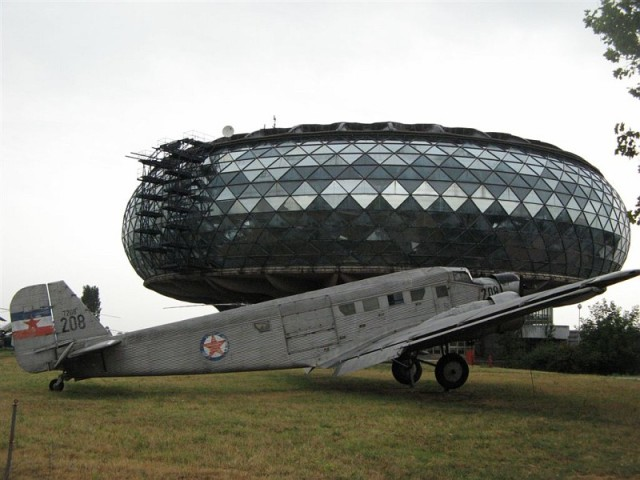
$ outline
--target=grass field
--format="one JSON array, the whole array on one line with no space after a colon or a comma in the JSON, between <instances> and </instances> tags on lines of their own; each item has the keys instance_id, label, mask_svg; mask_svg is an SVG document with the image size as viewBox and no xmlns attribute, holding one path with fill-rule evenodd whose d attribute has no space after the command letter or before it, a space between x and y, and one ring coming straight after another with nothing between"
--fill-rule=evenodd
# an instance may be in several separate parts
<instances>
[{"instance_id":1,"label":"grass field","mask_svg":"<svg viewBox=\"0 0 640 480\"><path fill-rule=\"evenodd\" d=\"M13 399L19 400L12 479L192 479L308 478L313 479L546 479L550 478L587 479L640 478L640 383L639 379L569 375L478 367L472 367L469 381L460 390L444 393L426 368L421 383L413 390L396 383L385 365L344 377L332 378L329 372L317 371L308 376L298 370L202 376L128 379L100 379L68 383L62 393L48 392L47 384L55 375L22 373L10 352L0 350L0 468L5 469Z\"/></svg>"}]
</instances>

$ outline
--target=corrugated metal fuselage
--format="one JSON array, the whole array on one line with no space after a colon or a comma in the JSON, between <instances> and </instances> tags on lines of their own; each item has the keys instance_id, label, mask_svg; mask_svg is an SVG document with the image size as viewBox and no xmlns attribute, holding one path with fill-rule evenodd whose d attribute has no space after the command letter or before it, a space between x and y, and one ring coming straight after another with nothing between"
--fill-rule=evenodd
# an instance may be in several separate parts
<instances>
[{"instance_id":1,"label":"corrugated metal fuselage","mask_svg":"<svg viewBox=\"0 0 640 480\"><path fill-rule=\"evenodd\" d=\"M77 379L93 377L193 374L290 368L295 367L315 367L324 354L339 354L364 343L371 342L405 328L419 324L433 316L456 306L479 300L487 296L487 286L474 283L465 269L433 268L408 271L244 307L228 311L137 331L115 337L121 340L118 345L64 361L63 367L68 377Z\"/></svg>"}]
</instances>

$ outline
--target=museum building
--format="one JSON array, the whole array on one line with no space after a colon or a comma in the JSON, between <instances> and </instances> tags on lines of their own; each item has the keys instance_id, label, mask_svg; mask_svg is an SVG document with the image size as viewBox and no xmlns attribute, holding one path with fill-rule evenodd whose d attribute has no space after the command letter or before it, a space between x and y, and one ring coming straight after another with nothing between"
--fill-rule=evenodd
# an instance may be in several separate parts
<instances>
[{"instance_id":1,"label":"museum building","mask_svg":"<svg viewBox=\"0 0 640 480\"><path fill-rule=\"evenodd\" d=\"M434 266L465 266L476 276L505 271L518 272L529 292L621 269L629 250L630 230L625 207L617 193L597 169L580 157L549 144L501 133L486 133L466 128L447 128L435 124L370 123L340 123L265 129L246 134L234 134L226 128L227 135L210 142L191 137L161 144L151 151L130 155L141 163L140 181L124 213L122 240L130 263L148 288L177 299L218 305L252 303L405 269Z\"/></svg>"}]
</instances>

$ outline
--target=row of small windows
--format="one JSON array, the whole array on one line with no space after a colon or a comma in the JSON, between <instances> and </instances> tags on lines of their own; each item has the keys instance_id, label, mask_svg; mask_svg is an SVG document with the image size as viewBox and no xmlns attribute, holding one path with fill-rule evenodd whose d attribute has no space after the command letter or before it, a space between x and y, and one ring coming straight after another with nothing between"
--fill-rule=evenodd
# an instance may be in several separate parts
<instances>
[{"instance_id":1,"label":"row of small windows","mask_svg":"<svg viewBox=\"0 0 640 480\"><path fill-rule=\"evenodd\" d=\"M381 304L380 299L386 298L386 305L392 307L405 304L405 301L413 303L419 302L423 300L426 292L425 288L419 288L404 292L396 292L388 294L384 297L371 297L358 301L341 304L337 307L341 313L346 316L352 315L358 313L375 311L380 309ZM440 298L449 296L448 287L445 285L435 287L436 297Z\"/></svg>"}]
</instances>

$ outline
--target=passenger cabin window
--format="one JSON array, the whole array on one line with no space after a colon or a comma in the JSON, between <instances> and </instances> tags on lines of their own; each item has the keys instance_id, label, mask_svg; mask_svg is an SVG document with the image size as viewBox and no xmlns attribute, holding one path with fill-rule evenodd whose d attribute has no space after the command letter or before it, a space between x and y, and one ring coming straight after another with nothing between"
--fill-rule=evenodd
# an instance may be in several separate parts
<instances>
[{"instance_id":1,"label":"passenger cabin window","mask_svg":"<svg viewBox=\"0 0 640 480\"><path fill-rule=\"evenodd\" d=\"M363 310L366 312L370 311L377 310L380 308L379 301L377 297L373 297L373 298L364 299L362 303L363 303Z\"/></svg>"},{"instance_id":2,"label":"passenger cabin window","mask_svg":"<svg viewBox=\"0 0 640 480\"><path fill-rule=\"evenodd\" d=\"M347 304L343 304L338 307L341 313L346 316L351 315L356 313L355 304L353 303L349 303Z\"/></svg>"},{"instance_id":3,"label":"passenger cabin window","mask_svg":"<svg viewBox=\"0 0 640 480\"><path fill-rule=\"evenodd\" d=\"M415 289L410 291L410 297L412 302L415 302L423 300L425 295L425 291L424 287L419 289Z\"/></svg>"},{"instance_id":4,"label":"passenger cabin window","mask_svg":"<svg viewBox=\"0 0 640 480\"><path fill-rule=\"evenodd\" d=\"M437 298L449 297L448 296L448 287L445 285L441 285L443 286L437 286L436 289L436 294Z\"/></svg>"},{"instance_id":5,"label":"passenger cabin window","mask_svg":"<svg viewBox=\"0 0 640 480\"><path fill-rule=\"evenodd\" d=\"M388 301L389 306L401 305L405 303L403 297L402 292L398 292L391 294L387 295Z\"/></svg>"}]
</instances>

